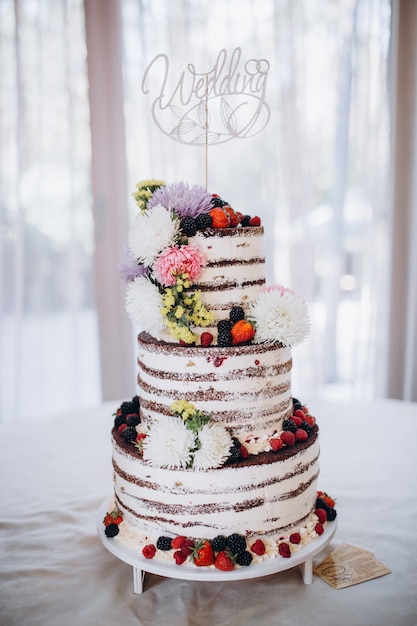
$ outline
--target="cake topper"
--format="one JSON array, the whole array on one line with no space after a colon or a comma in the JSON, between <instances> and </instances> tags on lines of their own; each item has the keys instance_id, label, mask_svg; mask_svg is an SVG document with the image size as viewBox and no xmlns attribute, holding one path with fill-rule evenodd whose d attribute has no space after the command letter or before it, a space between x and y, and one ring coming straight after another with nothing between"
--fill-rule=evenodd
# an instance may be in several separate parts
<instances>
[{"instance_id":1,"label":"cake topper","mask_svg":"<svg viewBox=\"0 0 417 626\"><path fill-rule=\"evenodd\" d=\"M269 68L269 62L264 59L250 59L241 64L241 50L238 46L229 56L225 48L220 51L212 68L207 71L199 71L190 62L176 81L171 75L169 57L165 54L159 54L150 62L145 71L142 82L142 92L152 96L151 112L153 120L163 134L183 144L206 147L206 180L207 178L207 154L208 146L224 143L236 138L244 138L253 136L261 132L270 119L270 110L265 100L266 87Z\"/></svg>"}]
</instances>

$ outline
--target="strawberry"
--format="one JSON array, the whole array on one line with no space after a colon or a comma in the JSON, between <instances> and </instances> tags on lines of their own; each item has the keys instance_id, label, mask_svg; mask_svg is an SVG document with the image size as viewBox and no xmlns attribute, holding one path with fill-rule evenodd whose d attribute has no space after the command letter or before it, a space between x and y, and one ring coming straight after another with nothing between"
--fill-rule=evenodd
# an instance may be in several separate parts
<instances>
[{"instance_id":1,"label":"strawberry","mask_svg":"<svg viewBox=\"0 0 417 626\"><path fill-rule=\"evenodd\" d=\"M106 515L103 521L104 525L107 526L111 524L114 524L119 525L123 520L123 518L121 512L117 510L114 510Z\"/></svg>"},{"instance_id":2,"label":"strawberry","mask_svg":"<svg viewBox=\"0 0 417 626\"><path fill-rule=\"evenodd\" d=\"M193 555L194 564L197 566L208 566L214 564L214 553L211 542L207 540L201 540L196 543Z\"/></svg>"},{"instance_id":3,"label":"strawberry","mask_svg":"<svg viewBox=\"0 0 417 626\"><path fill-rule=\"evenodd\" d=\"M174 538L173 538L171 542L171 545L173 549L180 549L184 545L186 541L186 537L182 536L178 536Z\"/></svg>"},{"instance_id":4,"label":"strawberry","mask_svg":"<svg viewBox=\"0 0 417 626\"><path fill-rule=\"evenodd\" d=\"M275 451L276 451L282 448L283 443L281 439L279 438L274 438L269 440L270 445L272 450Z\"/></svg>"},{"instance_id":5,"label":"strawberry","mask_svg":"<svg viewBox=\"0 0 417 626\"><path fill-rule=\"evenodd\" d=\"M176 564L178 565L182 565L185 561L187 559L187 555L186 555L181 551L183 550L177 550L174 554L174 559Z\"/></svg>"},{"instance_id":6,"label":"strawberry","mask_svg":"<svg viewBox=\"0 0 417 626\"><path fill-rule=\"evenodd\" d=\"M142 553L145 558L147 559L151 559L155 556L156 550L156 549L155 545L151 544L147 544L142 550Z\"/></svg>"},{"instance_id":7,"label":"strawberry","mask_svg":"<svg viewBox=\"0 0 417 626\"><path fill-rule=\"evenodd\" d=\"M127 429L127 425L128 424L124 423L122 424L118 427L117 431L120 435L125 429L126 427Z\"/></svg>"},{"instance_id":8,"label":"strawberry","mask_svg":"<svg viewBox=\"0 0 417 626\"><path fill-rule=\"evenodd\" d=\"M233 325L231 330L232 340L233 345L237 345L251 341L255 335L255 330L252 324L246 320L242 319L237 322Z\"/></svg>"},{"instance_id":9,"label":"strawberry","mask_svg":"<svg viewBox=\"0 0 417 626\"><path fill-rule=\"evenodd\" d=\"M212 228L219 229L226 228L230 226L230 218L229 214L220 207L216 207L209 212L212 218Z\"/></svg>"},{"instance_id":10,"label":"strawberry","mask_svg":"<svg viewBox=\"0 0 417 626\"><path fill-rule=\"evenodd\" d=\"M239 224L240 220L236 213L235 212L229 205L224 205L223 210L229 215L230 221L230 227L235 227Z\"/></svg>"},{"instance_id":11,"label":"strawberry","mask_svg":"<svg viewBox=\"0 0 417 626\"><path fill-rule=\"evenodd\" d=\"M250 218L249 223L250 226L257 227L261 225L261 219L257 216L255 216Z\"/></svg>"},{"instance_id":12,"label":"strawberry","mask_svg":"<svg viewBox=\"0 0 417 626\"><path fill-rule=\"evenodd\" d=\"M290 431L283 431L280 436L281 439L283 443L284 444L289 447L293 446L295 442L295 435Z\"/></svg>"},{"instance_id":13,"label":"strawberry","mask_svg":"<svg viewBox=\"0 0 417 626\"><path fill-rule=\"evenodd\" d=\"M314 513L318 518L319 523L322 524L327 521L327 514L325 510L321 508L317 508Z\"/></svg>"},{"instance_id":14,"label":"strawberry","mask_svg":"<svg viewBox=\"0 0 417 626\"><path fill-rule=\"evenodd\" d=\"M321 497L325 503L329 508L333 508L335 505L335 500L329 496L325 493L324 492L321 496Z\"/></svg>"},{"instance_id":15,"label":"strawberry","mask_svg":"<svg viewBox=\"0 0 417 626\"><path fill-rule=\"evenodd\" d=\"M261 556L265 553L266 549L264 542L259 539L254 542L250 548L252 552L260 556Z\"/></svg>"},{"instance_id":16,"label":"strawberry","mask_svg":"<svg viewBox=\"0 0 417 626\"><path fill-rule=\"evenodd\" d=\"M307 440L308 436L308 434L304 429L298 428L295 433L295 440L298 441L303 441Z\"/></svg>"},{"instance_id":17,"label":"strawberry","mask_svg":"<svg viewBox=\"0 0 417 626\"><path fill-rule=\"evenodd\" d=\"M321 523L317 523L315 526L315 530L318 535L322 535L324 531L324 528L322 524Z\"/></svg>"},{"instance_id":18,"label":"strawberry","mask_svg":"<svg viewBox=\"0 0 417 626\"><path fill-rule=\"evenodd\" d=\"M287 558L291 557L291 550L288 544L283 542L278 545L278 549L279 553L282 557Z\"/></svg>"},{"instance_id":19,"label":"strawberry","mask_svg":"<svg viewBox=\"0 0 417 626\"><path fill-rule=\"evenodd\" d=\"M206 347L210 346L213 341L214 337L213 336L210 332L203 332L201 335L200 340L201 346Z\"/></svg>"},{"instance_id":20,"label":"strawberry","mask_svg":"<svg viewBox=\"0 0 417 626\"><path fill-rule=\"evenodd\" d=\"M214 563L215 567L220 570L225 571L229 571L233 570L235 565L232 557L229 551L220 551L216 556Z\"/></svg>"},{"instance_id":21,"label":"strawberry","mask_svg":"<svg viewBox=\"0 0 417 626\"><path fill-rule=\"evenodd\" d=\"M290 543L297 545L300 544L301 540L301 535L298 533L292 533L289 538Z\"/></svg>"}]
</instances>

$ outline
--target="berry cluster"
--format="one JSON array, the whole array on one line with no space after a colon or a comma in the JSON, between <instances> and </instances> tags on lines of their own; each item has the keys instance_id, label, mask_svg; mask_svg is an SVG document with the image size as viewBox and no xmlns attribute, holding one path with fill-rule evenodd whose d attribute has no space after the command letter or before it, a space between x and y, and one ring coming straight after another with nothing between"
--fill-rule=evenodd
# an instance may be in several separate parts
<instances>
[{"instance_id":1,"label":"berry cluster","mask_svg":"<svg viewBox=\"0 0 417 626\"><path fill-rule=\"evenodd\" d=\"M108 513L107 513L103 520L103 523L105 527L105 535L109 538L115 537L119 532L119 526L123 520L122 513L116 509Z\"/></svg>"},{"instance_id":2,"label":"berry cluster","mask_svg":"<svg viewBox=\"0 0 417 626\"><path fill-rule=\"evenodd\" d=\"M248 449L240 442L238 438L232 437L233 446L230 449L230 455L226 462L228 464L230 464L239 461L239 460L248 458L249 454Z\"/></svg>"},{"instance_id":3,"label":"berry cluster","mask_svg":"<svg viewBox=\"0 0 417 626\"><path fill-rule=\"evenodd\" d=\"M212 540L202 539L190 539L184 536L171 537L161 536L157 539L156 544L147 544L142 551L142 555L148 559L153 558L157 550L166 551L173 550L173 559L177 565L181 565L189 558L196 567L201 567L214 565L218 569L225 571L233 570L236 565L249 566L252 562L253 558L251 551L255 554L264 554L265 546L261 540L256 541L250 549L245 537L236 533L227 536L219 535Z\"/></svg>"},{"instance_id":4,"label":"berry cluster","mask_svg":"<svg viewBox=\"0 0 417 626\"><path fill-rule=\"evenodd\" d=\"M257 216L252 217L249 215L245 215L232 209L232 207L225 201L220 198L217 194L213 194L211 202L214 208L209 213L212 219L212 227L217 229L232 228L241 225L245 227L253 227L261 225L261 219Z\"/></svg>"},{"instance_id":5,"label":"berry cluster","mask_svg":"<svg viewBox=\"0 0 417 626\"><path fill-rule=\"evenodd\" d=\"M114 422L114 426L118 432L118 433L122 435L127 442L135 442L137 438L138 434L135 427L140 423L139 411L140 409L138 396L134 396L131 401L127 401L123 402L116 412Z\"/></svg>"},{"instance_id":6,"label":"berry cluster","mask_svg":"<svg viewBox=\"0 0 417 626\"><path fill-rule=\"evenodd\" d=\"M187 216L180 221L180 228L183 234L187 237L193 237L198 231L213 227L213 219L210 213L202 213L195 218L191 216Z\"/></svg>"},{"instance_id":7,"label":"berry cluster","mask_svg":"<svg viewBox=\"0 0 417 626\"><path fill-rule=\"evenodd\" d=\"M284 445L288 447L294 446L296 442L307 440L316 422L315 418L311 415L310 415L307 407L302 405L295 397L293 400L293 415L289 418L284 420L282 426L284 431L272 437L269 442L272 450L276 451L282 448Z\"/></svg>"},{"instance_id":8,"label":"berry cluster","mask_svg":"<svg viewBox=\"0 0 417 626\"><path fill-rule=\"evenodd\" d=\"M239 306L233 306L229 313L229 319L220 320L217 325L218 337L217 341L219 346L224 347L249 344L255 336L255 328L250 322L245 319L245 314L243 308Z\"/></svg>"}]
</instances>

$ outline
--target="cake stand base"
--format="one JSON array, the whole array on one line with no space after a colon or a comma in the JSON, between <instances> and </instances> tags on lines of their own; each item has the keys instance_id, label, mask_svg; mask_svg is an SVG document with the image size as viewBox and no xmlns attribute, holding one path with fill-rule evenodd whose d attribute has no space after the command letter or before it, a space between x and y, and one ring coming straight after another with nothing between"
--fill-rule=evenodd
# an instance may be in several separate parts
<instances>
[{"instance_id":1,"label":"cake stand base","mask_svg":"<svg viewBox=\"0 0 417 626\"><path fill-rule=\"evenodd\" d=\"M109 538L105 536L103 521L108 509L109 498L100 507L97 516L97 528L99 536L105 548L115 556L133 567L133 587L135 595L143 593L144 581L146 572L172 578L202 581L211 581L216 582L248 579L260 577L298 567L304 584L309 585L313 580L313 559L331 540L336 532L337 524L336 520L327 524L324 533L296 552L288 558L279 557L266 560L260 563L252 564L247 567L240 567L228 572L223 572L213 567L200 567L184 564L179 566L174 563L169 563L159 560L146 559L136 551L120 542L115 538Z\"/></svg>"}]
</instances>

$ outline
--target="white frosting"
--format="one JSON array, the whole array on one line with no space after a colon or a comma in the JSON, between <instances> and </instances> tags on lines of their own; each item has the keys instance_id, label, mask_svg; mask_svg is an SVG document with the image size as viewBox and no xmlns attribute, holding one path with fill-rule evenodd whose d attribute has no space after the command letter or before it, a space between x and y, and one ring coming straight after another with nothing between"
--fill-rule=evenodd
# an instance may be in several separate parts
<instances>
[{"instance_id":1,"label":"white frosting","mask_svg":"<svg viewBox=\"0 0 417 626\"><path fill-rule=\"evenodd\" d=\"M271 435L274 430L280 431L283 419L292 414L291 377L291 349L275 346L266 347L258 345L242 346L236 349L212 347L207 348L185 347L158 344L139 335L139 388L138 392L141 406L141 419L146 424L170 414L170 404L181 397L187 399L203 412L211 415L213 420L221 423L229 429L232 435L239 437Z\"/></svg>"},{"instance_id":2,"label":"white frosting","mask_svg":"<svg viewBox=\"0 0 417 626\"><path fill-rule=\"evenodd\" d=\"M319 444L317 438L313 444L287 459L277 460L271 463L228 467L202 472L191 470L171 470L150 466L142 460L127 453L113 440L113 455L115 470L115 492L118 505L126 522L144 533L158 536L162 534L174 535L183 534L196 538L212 538L219 534L229 534L239 531L243 534L261 535L271 533L275 534L300 524L308 517L315 503L317 487Z\"/></svg>"}]
</instances>

